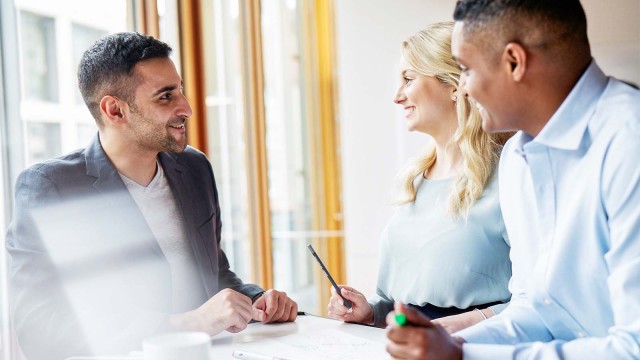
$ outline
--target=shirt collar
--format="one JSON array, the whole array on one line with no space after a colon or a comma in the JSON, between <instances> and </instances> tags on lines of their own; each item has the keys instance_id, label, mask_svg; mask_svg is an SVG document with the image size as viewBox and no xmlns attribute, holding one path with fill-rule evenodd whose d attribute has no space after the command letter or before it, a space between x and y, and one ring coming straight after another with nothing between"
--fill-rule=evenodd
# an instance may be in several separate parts
<instances>
[{"instance_id":1,"label":"shirt collar","mask_svg":"<svg viewBox=\"0 0 640 360\"><path fill-rule=\"evenodd\" d=\"M586 131L589 120L595 109L598 99L604 91L608 82L608 78L597 65L593 59L588 67L561 105L540 132L532 141L550 147L568 150L574 150L578 148ZM523 141L531 137L525 136L521 136Z\"/></svg>"}]
</instances>

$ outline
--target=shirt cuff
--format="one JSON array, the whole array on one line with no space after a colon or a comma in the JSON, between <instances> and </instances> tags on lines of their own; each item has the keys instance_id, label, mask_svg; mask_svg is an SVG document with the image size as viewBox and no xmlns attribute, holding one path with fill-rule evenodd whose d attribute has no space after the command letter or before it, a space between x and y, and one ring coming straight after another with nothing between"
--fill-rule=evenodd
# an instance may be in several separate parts
<instances>
[{"instance_id":1,"label":"shirt cuff","mask_svg":"<svg viewBox=\"0 0 640 360\"><path fill-rule=\"evenodd\" d=\"M252 304L260 298L266 291L262 291L258 293L251 297Z\"/></svg>"}]
</instances>

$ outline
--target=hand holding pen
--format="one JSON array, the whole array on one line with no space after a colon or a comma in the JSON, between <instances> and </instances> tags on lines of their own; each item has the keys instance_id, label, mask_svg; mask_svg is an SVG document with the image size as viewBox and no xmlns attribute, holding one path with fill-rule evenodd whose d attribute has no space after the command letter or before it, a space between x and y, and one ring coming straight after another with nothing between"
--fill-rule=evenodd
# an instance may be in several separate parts
<instances>
[{"instance_id":1,"label":"hand holding pen","mask_svg":"<svg viewBox=\"0 0 640 360\"><path fill-rule=\"evenodd\" d=\"M387 317L387 322L388 326L387 335L389 341L387 345L387 351L395 358L429 360L434 359L448 359L455 360L462 359L462 344L464 340L458 337L453 337L441 326L432 322L429 318L416 309L401 303L395 303L394 307L395 311L390 312Z\"/></svg>"},{"instance_id":2,"label":"hand holding pen","mask_svg":"<svg viewBox=\"0 0 640 360\"><path fill-rule=\"evenodd\" d=\"M312 245L308 244L308 248L314 258L317 262L335 290L339 293L340 289L320 258L315 251ZM343 304L348 308L346 309L351 309L351 303L340 294L339 294L342 298Z\"/></svg>"},{"instance_id":3,"label":"hand holding pen","mask_svg":"<svg viewBox=\"0 0 640 360\"><path fill-rule=\"evenodd\" d=\"M369 325L374 322L374 315L372 306L368 302L364 294L351 287L339 285L342 297L337 294L336 290L332 286L331 291L332 296L329 301L328 308L328 315L329 317L347 322L365 324ZM349 309L344 305L343 298L351 303L351 309Z\"/></svg>"}]
</instances>

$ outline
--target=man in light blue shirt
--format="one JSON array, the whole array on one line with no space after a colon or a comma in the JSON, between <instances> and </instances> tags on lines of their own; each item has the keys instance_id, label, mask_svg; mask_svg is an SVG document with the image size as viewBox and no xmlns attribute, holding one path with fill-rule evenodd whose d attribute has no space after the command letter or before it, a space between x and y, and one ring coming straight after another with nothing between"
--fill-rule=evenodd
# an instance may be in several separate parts
<instances>
[{"instance_id":1,"label":"man in light blue shirt","mask_svg":"<svg viewBox=\"0 0 640 360\"><path fill-rule=\"evenodd\" d=\"M397 327L391 317L388 350L396 358L420 359L640 359L640 91L605 75L591 57L584 12L578 0L461 0L456 7L452 50L463 71L463 90L482 106L483 128L491 131L520 130L504 147L500 164L500 201L512 248L513 277L510 284L513 296L510 306L499 315L450 337L438 326L401 305L396 306L414 326Z\"/></svg>"}]
</instances>

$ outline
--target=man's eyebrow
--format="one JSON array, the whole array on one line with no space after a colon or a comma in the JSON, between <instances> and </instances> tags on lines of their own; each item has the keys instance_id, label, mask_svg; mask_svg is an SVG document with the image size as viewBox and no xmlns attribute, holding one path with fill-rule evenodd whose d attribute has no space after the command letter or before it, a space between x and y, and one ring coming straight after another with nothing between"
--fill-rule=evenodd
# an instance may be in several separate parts
<instances>
[{"instance_id":1,"label":"man's eyebrow","mask_svg":"<svg viewBox=\"0 0 640 360\"><path fill-rule=\"evenodd\" d=\"M156 91L153 95L155 96L168 91L172 91L178 88L174 85L169 85L171 86L166 86ZM181 81L180 86L182 88L184 84L183 81Z\"/></svg>"}]
</instances>

